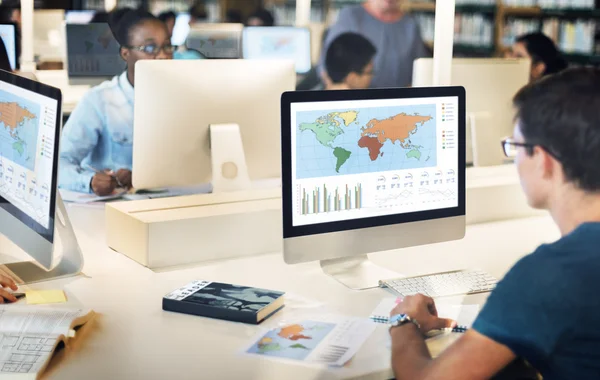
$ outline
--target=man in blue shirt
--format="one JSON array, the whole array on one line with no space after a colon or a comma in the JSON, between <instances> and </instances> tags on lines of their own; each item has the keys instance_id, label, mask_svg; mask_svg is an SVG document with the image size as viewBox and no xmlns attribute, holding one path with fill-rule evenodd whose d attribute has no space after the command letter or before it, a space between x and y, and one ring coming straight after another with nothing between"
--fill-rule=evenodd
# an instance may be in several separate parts
<instances>
[{"instance_id":1,"label":"man in blue shirt","mask_svg":"<svg viewBox=\"0 0 600 380\"><path fill-rule=\"evenodd\" d=\"M548 210L563 236L555 243L541 246L533 253L518 261L491 294L472 328L435 360L430 357L422 333L435 329L452 326L455 322L437 317L433 299L420 295L406 297L391 313L397 320L405 316L418 323L402 323L390 330L392 338L392 365L397 379L486 379L494 376L516 358L524 359L547 379L600 379L600 299L597 293L600 268L600 111L600 69L579 68L569 70L547 77L524 88L514 98L517 121L513 137L502 142L505 153L515 158L523 189L531 206Z\"/></svg>"}]
</instances>

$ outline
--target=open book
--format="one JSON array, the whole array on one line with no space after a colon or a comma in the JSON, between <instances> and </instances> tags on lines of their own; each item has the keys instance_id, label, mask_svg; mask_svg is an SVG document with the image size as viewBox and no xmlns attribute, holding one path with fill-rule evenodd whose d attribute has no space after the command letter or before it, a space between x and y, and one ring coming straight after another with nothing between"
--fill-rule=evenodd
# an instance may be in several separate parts
<instances>
[{"instance_id":1,"label":"open book","mask_svg":"<svg viewBox=\"0 0 600 380\"><path fill-rule=\"evenodd\" d=\"M86 323L94 316L94 312L90 310L69 309L63 308L48 308L14 305L0 305L0 379L37 379L48 364L58 344L63 340L66 344L68 339L75 336L75 328Z\"/></svg>"}]
</instances>

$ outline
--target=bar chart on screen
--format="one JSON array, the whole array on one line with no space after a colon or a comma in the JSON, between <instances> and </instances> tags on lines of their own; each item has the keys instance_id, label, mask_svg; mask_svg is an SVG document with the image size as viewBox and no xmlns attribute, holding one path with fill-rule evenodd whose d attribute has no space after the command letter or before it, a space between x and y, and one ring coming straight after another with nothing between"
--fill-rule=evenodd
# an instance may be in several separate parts
<instances>
[{"instance_id":1,"label":"bar chart on screen","mask_svg":"<svg viewBox=\"0 0 600 380\"><path fill-rule=\"evenodd\" d=\"M325 185L309 188L298 186L299 198L301 202L298 206L300 207L299 214L303 215L343 211L348 210L356 210L362 208L362 184L358 183L354 185L336 186L329 186Z\"/></svg>"}]
</instances>

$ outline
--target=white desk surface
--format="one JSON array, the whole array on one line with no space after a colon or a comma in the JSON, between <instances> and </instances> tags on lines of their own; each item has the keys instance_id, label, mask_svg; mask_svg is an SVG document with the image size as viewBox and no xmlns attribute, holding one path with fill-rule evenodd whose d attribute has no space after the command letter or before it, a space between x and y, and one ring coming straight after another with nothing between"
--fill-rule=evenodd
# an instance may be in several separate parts
<instances>
[{"instance_id":1,"label":"white desk surface","mask_svg":"<svg viewBox=\"0 0 600 380\"><path fill-rule=\"evenodd\" d=\"M67 349L54 358L44 379L235 379L320 379L343 378L378 379L391 378L390 353L387 347L387 328L380 326L346 368L331 370L286 364L270 360L240 355L241 350L253 340L261 327L234 323L163 311L161 307L162 296L191 280L202 279L242 284L285 291L293 295L284 309L268 320L262 328L273 327L282 321L328 310L351 316L367 317L381 299L390 296L385 290L352 291L322 273L317 262L291 266L285 265L280 254L270 254L257 257L213 263L155 273L105 246L104 210L77 205L68 205L69 211L85 259L84 276L38 284L35 289L65 289L70 305L94 309L99 315L89 326L85 326ZM409 275L472 267L479 267L500 278L521 257L530 252L541 243L555 240L559 233L548 216L489 224L469 226L464 240L371 255L374 262ZM445 298L438 302L472 304L484 302L486 295ZM322 304L325 309L301 303L297 295Z\"/></svg>"}]
</instances>

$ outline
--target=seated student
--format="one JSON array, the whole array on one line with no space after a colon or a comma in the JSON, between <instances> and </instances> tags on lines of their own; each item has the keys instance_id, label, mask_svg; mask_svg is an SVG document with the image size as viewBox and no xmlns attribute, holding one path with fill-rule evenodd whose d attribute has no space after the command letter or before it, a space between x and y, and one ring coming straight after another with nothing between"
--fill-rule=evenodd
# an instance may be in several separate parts
<instances>
[{"instance_id":1,"label":"seated student","mask_svg":"<svg viewBox=\"0 0 600 380\"><path fill-rule=\"evenodd\" d=\"M542 33L532 33L520 36L519 35L507 56L517 58L530 58L532 62L530 74L530 80L537 80L544 76L559 72L567 68L568 64L559 51L552 40Z\"/></svg>"},{"instance_id":2,"label":"seated student","mask_svg":"<svg viewBox=\"0 0 600 380\"><path fill-rule=\"evenodd\" d=\"M433 299L420 295L406 297L392 312L393 320L405 314L417 323L403 323L390 329L392 340L392 365L397 379L489 379L517 358L524 359L547 379L600 379L600 305L596 286L600 265L600 165L600 69L579 68L566 70L536 81L519 91L515 97L516 123L513 137L502 142L506 155L514 157L524 192L531 207L549 210L562 236L558 241L540 246L531 254L519 260L497 285L471 328L435 360L430 357L422 334L430 330L449 327L455 322L437 317Z\"/></svg>"},{"instance_id":3,"label":"seated student","mask_svg":"<svg viewBox=\"0 0 600 380\"><path fill-rule=\"evenodd\" d=\"M267 10L263 8L259 8L250 15L246 22L246 26L275 26L275 21L273 15Z\"/></svg>"},{"instance_id":4,"label":"seated student","mask_svg":"<svg viewBox=\"0 0 600 380\"><path fill-rule=\"evenodd\" d=\"M334 39L330 44L325 57L325 72L324 74L325 90L356 89L363 89L368 88L373 77L373 60L376 53L376 49L371 42L361 35L354 33L343 33Z\"/></svg>"},{"instance_id":5,"label":"seated student","mask_svg":"<svg viewBox=\"0 0 600 380\"><path fill-rule=\"evenodd\" d=\"M173 50L165 24L149 13L141 10L121 9L112 14L109 24L120 47L121 58L127 62L127 68L124 73L90 90L81 100L69 118L64 128L61 143L59 186L68 190L82 192L93 192L99 195L109 195L118 187L131 188L132 146L135 64L138 60L149 59L172 59Z\"/></svg>"}]
</instances>

